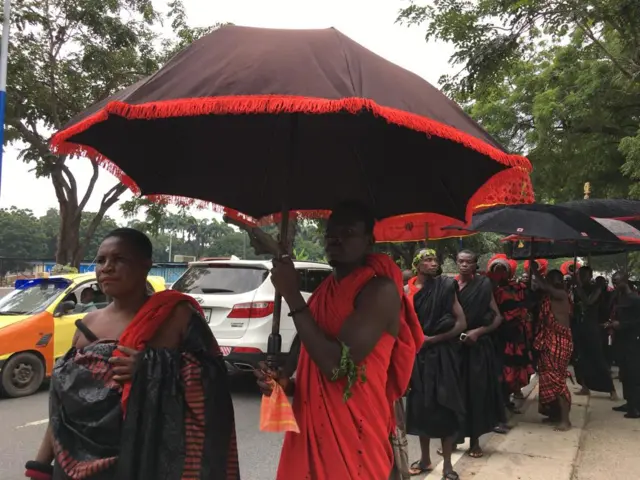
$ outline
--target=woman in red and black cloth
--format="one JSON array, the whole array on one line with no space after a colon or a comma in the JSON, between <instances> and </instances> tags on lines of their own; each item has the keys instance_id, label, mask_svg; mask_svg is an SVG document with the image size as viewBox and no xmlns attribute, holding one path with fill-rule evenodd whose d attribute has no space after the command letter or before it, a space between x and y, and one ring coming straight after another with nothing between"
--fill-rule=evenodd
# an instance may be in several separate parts
<instances>
[{"instance_id":1,"label":"woman in red and black cloth","mask_svg":"<svg viewBox=\"0 0 640 480\"><path fill-rule=\"evenodd\" d=\"M78 329L69 352L55 364L51 380L49 424L36 459L26 463L26 477L37 480L146 480L151 479L240 480L233 408L223 357L198 304L192 297L170 290L149 295L147 288L147 276L151 267L152 242L142 233L132 229L115 229L102 241L96 260L96 276L102 292L113 301L105 307L90 313L76 323Z\"/></svg>"},{"instance_id":2,"label":"woman in red and black cloth","mask_svg":"<svg viewBox=\"0 0 640 480\"><path fill-rule=\"evenodd\" d=\"M487 270L494 286L494 295L497 305L504 320L496 333L496 341L499 359L502 369L502 385L506 405L513 410L514 406L510 399L511 394L519 396L522 389L529 384L530 376L534 373L532 352L530 348L533 329L529 311L530 301L527 285L514 279L517 265L515 261L507 259L505 255L499 254L491 258L488 263Z\"/></svg>"}]
</instances>

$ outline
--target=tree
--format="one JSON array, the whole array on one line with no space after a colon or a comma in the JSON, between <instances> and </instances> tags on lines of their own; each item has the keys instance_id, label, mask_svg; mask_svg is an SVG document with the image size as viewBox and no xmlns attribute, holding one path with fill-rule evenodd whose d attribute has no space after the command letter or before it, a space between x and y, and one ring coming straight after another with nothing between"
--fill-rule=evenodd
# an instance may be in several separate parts
<instances>
[{"instance_id":1,"label":"tree","mask_svg":"<svg viewBox=\"0 0 640 480\"><path fill-rule=\"evenodd\" d=\"M28 259L43 258L45 254L47 237L40 227L39 220L31 210L12 207L8 209L0 209L0 276L4 277L8 271L15 271L26 267Z\"/></svg>"},{"instance_id":2,"label":"tree","mask_svg":"<svg viewBox=\"0 0 640 480\"><path fill-rule=\"evenodd\" d=\"M640 194L640 48L640 3L635 0L615 0L608 2L597 0L526 0L522 1L484 0L473 2L462 0L436 0L425 6L412 4L400 12L399 20L426 26L427 39L438 39L453 43L456 50L450 61L461 69L457 74L440 78L444 90L467 108L471 115L511 150L528 155L534 166L533 179L539 201L562 200L580 198L585 181L593 183L595 195L621 197Z\"/></svg>"},{"instance_id":3,"label":"tree","mask_svg":"<svg viewBox=\"0 0 640 480\"><path fill-rule=\"evenodd\" d=\"M96 212L82 212L79 234L81 238L89 238L81 261L93 261L101 242L109 232L119 227L115 220L108 216L104 216L99 225L94 229L92 222L96 215ZM46 214L38 219L42 231L44 232L46 240L46 253L39 258L51 259L55 258L58 240L60 221L60 215L58 210L54 209L49 209ZM92 231L92 236L88 236L89 229Z\"/></svg>"},{"instance_id":4,"label":"tree","mask_svg":"<svg viewBox=\"0 0 640 480\"><path fill-rule=\"evenodd\" d=\"M169 15L176 38L162 39L155 33L162 20L151 0L118 0L104 1L78 0L19 0L12 3L10 51L8 70L8 95L6 117L6 141L19 147L21 159L32 165L37 176L50 178L59 204L60 220L56 257L57 263L78 265L109 208L116 203L126 188L119 182L104 194L99 207L81 235L82 214L92 194L99 175L98 165L92 161L93 171L87 190L80 193L76 179L69 166L67 156L51 154L48 147L48 137L52 130L60 130L75 115L100 100L154 72L169 55L207 29L189 29L185 22L184 9L180 0L169 2Z\"/></svg>"}]
</instances>

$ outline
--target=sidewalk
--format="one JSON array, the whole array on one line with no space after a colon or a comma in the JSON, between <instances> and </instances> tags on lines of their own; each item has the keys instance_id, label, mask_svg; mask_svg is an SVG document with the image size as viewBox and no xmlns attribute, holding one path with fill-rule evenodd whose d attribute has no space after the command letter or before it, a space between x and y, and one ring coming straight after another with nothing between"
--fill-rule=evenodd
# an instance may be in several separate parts
<instances>
[{"instance_id":1,"label":"sidewalk","mask_svg":"<svg viewBox=\"0 0 640 480\"><path fill-rule=\"evenodd\" d=\"M587 424L582 437L580 448L575 465L572 480L591 480L605 478L638 478L640 470L640 419L624 419L623 414L611 411L612 406L621 404L622 402L613 403L600 394L591 397L587 417ZM619 394L623 391L620 385L616 380L616 387Z\"/></svg>"},{"instance_id":2,"label":"sidewalk","mask_svg":"<svg viewBox=\"0 0 640 480\"><path fill-rule=\"evenodd\" d=\"M486 455L481 459L473 459L459 453L459 458L454 467L462 480L591 480L602 478L627 478L631 472L640 472L640 454L638 450L640 439L640 420L625 419L622 414L612 411L610 407L622 404L619 402L611 402L607 395L596 393L589 397L573 396L571 418L573 429L567 432L554 432L553 427L541 423L541 417L537 412L537 388L533 389L522 408L523 414L512 417L515 427L508 435L489 435L484 437L483 448ZM442 478L439 469L424 477L429 480ZM577 387L570 384L572 393ZM617 384L618 393L622 388Z\"/></svg>"}]
</instances>

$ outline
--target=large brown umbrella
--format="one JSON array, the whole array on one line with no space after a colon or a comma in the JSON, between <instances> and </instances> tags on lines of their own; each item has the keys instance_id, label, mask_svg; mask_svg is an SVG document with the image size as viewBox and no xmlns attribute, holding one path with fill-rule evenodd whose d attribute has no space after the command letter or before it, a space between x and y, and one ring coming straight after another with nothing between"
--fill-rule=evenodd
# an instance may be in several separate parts
<instances>
[{"instance_id":1,"label":"large brown umbrella","mask_svg":"<svg viewBox=\"0 0 640 480\"><path fill-rule=\"evenodd\" d=\"M136 192L206 200L257 218L287 209L312 211L326 209L344 199L360 200L372 205L379 218L416 212L433 212L465 221L470 198L494 175L509 170L505 177L520 185L527 180L531 166L525 158L506 153L494 139L443 94L420 77L381 58L334 29L314 30L281 30L226 26L192 43L155 74L78 115L52 138L52 148L59 153L92 154Z\"/></svg>"},{"instance_id":2,"label":"large brown umbrella","mask_svg":"<svg viewBox=\"0 0 640 480\"><path fill-rule=\"evenodd\" d=\"M490 179L500 173L503 182L529 185L530 164L527 159L505 152L497 142L442 93L421 78L381 58L334 29L295 31L226 26L196 41L152 75L73 118L63 130L55 134L51 142L54 151L61 154L89 154L136 192L184 203L201 200L224 206L227 215L260 218L282 211L325 211L343 200L358 200L370 205L379 218L418 212L432 212L465 221L471 214L471 198L477 195L492 197ZM279 303L276 299L272 346L279 328ZM531 201L532 191L522 188L524 200Z\"/></svg>"}]
</instances>

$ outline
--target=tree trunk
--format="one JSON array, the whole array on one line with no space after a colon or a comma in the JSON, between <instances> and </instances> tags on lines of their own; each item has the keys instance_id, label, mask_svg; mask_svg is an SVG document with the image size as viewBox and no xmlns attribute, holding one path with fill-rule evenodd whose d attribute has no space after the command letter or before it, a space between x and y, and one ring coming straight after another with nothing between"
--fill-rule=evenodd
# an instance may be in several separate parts
<instances>
[{"instance_id":1,"label":"tree trunk","mask_svg":"<svg viewBox=\"0 0 640 480\"><path fill-rule=\"evenodd\" d=\"M80 263L77 259L77 251L79 247L80 239L80 223L81 215L78 215L77 207L68 203L65 205L59 201L60 211L60 226L56 254L56 263L60 265L67 265L78 268Z\"/></svg>"},{"instance_id":2,"label":"tree trunk","mask_svg":"<svg viewBox=\"0 0 640 480\"><path fill-rule=\"evenodd\" d=\"M80 265L84 257L86 249L96 230L109 208L115 204L126 188L123 184L119 183L110 189L103 197L99 209L90 223L82 239L80 229L83 212L95 186L99 173L98 165L92 161L93 173L86 191L80 201L78 201L78 190L76 181L72 173L64 163L65 157L59 157L58 161L54 164L51 173L51 178L58 201L60 214L60 227L56 252L56 263L62 265L68 265L79 269Z\"/></svg>"}]
</instances>

